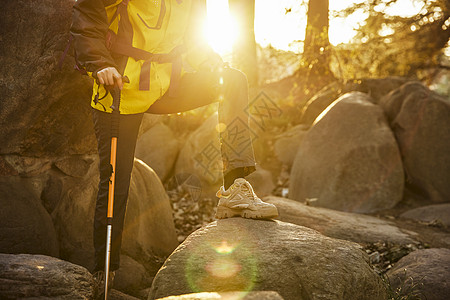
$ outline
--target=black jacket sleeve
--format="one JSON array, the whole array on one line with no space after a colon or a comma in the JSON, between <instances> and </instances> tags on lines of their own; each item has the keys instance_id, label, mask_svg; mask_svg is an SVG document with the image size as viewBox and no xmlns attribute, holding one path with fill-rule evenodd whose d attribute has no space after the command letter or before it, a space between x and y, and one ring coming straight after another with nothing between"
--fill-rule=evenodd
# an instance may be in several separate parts
<instances>
[{"instance_id":1,"label":"black jacket sleeve","mask_svg":"<svg viewBox=\"0 0 450 300\"><path fill-rule=\"evenodd\" d=\"M94 72L107 67L113 67L118 68L106 46L105 41L107 32L109 26L105 9L105 5L103 0L78 0L74 6L72 25L70 31L73 37L74 42L75 58L79 66L90 72Z\"/></svg>"}]
</instances>

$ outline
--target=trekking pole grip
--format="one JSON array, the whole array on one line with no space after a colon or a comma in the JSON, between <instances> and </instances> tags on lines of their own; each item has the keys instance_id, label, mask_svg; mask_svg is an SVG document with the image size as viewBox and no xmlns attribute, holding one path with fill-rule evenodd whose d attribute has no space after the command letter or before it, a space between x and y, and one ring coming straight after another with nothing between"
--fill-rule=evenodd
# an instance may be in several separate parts
<instances>
[{"instance_id":1,"label":"trekking pole grip","mask_svg":"<svg viewBox=\"0 0 450 300\"><path fill-rule=\"evenodd\" d=\"M111 131L112 137L118 137L119 131L119 123L120 111L119 111L121 96L121 90L116 86L114 86L111 90L110 92L113 99L112 105L110 107L112 110L111 127Z\"/></svg>"}]
</instances>

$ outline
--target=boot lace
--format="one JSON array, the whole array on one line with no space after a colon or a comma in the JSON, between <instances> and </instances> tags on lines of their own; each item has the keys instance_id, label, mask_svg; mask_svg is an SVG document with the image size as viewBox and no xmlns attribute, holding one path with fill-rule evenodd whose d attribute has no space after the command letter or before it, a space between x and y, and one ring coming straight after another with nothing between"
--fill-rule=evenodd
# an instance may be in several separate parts
<instances>
[{"instance_id":1,"label":"boot lace","mask_svg":"<svg viewBox=\"0 0 450 300\"><path fill-rule=\"evenodd\" d=\"M256 195L252 187L248 181L244 181L246 182L241 184L241 188L246 196L253 200L255 202L261 202L261 201Z\"/></svg>"}]
</instances>

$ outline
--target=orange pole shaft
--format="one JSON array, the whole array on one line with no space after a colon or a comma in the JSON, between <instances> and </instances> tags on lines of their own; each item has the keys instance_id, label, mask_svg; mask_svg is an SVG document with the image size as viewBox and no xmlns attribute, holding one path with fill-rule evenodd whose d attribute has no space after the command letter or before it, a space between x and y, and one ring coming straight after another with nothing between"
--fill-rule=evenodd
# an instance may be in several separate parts
<instances>
[{"instance_id":1,"label":"orange pole shaft","mask_svg":"<svg viewBox=\"0 0 450 300\"><path fill-rule=\"evenodd\" d=\"M108 204L107 213L107 217L112 219L113 215L114 195L115 181L116 160L117 152L117 137L112 137L111 142L111 156L110 163L112 167L112 172L109 183Z\"/></svg>"}]
</instances>

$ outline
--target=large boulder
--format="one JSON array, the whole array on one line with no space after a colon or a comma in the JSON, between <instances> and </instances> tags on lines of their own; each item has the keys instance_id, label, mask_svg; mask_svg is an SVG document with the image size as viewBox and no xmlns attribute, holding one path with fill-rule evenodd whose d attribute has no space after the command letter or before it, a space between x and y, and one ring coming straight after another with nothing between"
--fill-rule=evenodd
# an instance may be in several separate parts
<instances>
[{"instance_id":1,"label":"large boulder","mask_svg":"<svg viewBox=\"0 0 450 300\"><path fill-rule=\"evenodd\" d=\"M203 194L213 196L222 183L223 175L222 171L223 167L219 137L218 114L214 113L198 128L191 134L180 151L178 157L175 167L175 176L184 176L192 174L199 179ZM257 165L256 171L246 178L252 185L257 194L263 196L270 194L274 187L270 172Z\"/></svg>"},{"instance_id":2,"label":"large boulder","mask_svg":"<svg viewBox=\"0 0 450 300\"><path fill-rule=\"evenodd\" d=\"M149 299L155 299L172 295L178 295L195 292L234 291L277 291L285 300L318 299L385 299L385 288L379 277L369 265L367 256L355 243L326 237L311 229L279 221L259 221L240 218L231 218L214 222L194 232L179 246L167 260L154 279Z\"/></svg>"},{"instance_id":3,"label":"large boulder","mask_svg":"<svg viewBox=\"0 0 450 300\"><path fill-rule=\"evenodd\" d=\"M321 90L310 99L306 103L302 110L300 118L300 123L308 127L312 125L317 117L331 104L341 95L341 85L336 82L327 86Z\"/></svg>"},{"instance_id":4,"label":"large boulder","mask_svg":"<svg viewBox=\"0 0 450 300\"><path fill-rule=\"evenodd\" d=\"M329 237L347 240L359 243L369 243L384 242L403 245L415 242L413 232L403 232L396 226L392 223L378 218L366 215L338 211L325 208L313 207L298 202L293 200L270 196L272 197L266 197L262 200L277 206L279 213L279 220L311 228L316 230Z\"/></svg>"},{"instance_id":5,"label":"large boulder","mask_svg":"<svg viewBox=\"0 0 450 300\"><path fill-rule=\"evenodd\" d=\"M142 161L135 159L130 187L129 198L125 220L122 247L122 252L143 265L152 276L156 273L161 265L169 254L178 246L178 242L172 215L170 201L160 180L154 171Z\"/></svg>"},{"instance_id":6,"label":"large boulder","mask_svg":"<svg viewBox=\"0 0 450 300\"><path fill-rule=\"evenodd\" d=\"M447 300L450 294L450 249L440 248L417 250L400 259L387 274L392 290L397 290L401 296L407 297L414 296L418 299L435 300Z\"/></svg>"},{"instance_id":7,"label":"large boulder","mask_svg":"<svg viewBox=\"0 0 450 300\"><path fill-rule=\"evenodd\" d=\"M1 23L0 30L1 41L0 48L0 88L2 92L0 98L0 128L0 154L8 154L12 153L30 156L46 156L94 153L96 149L95 137L92 128L89 103L91 88L90 80L73 70L74 61L70 50L60 70L58 65L68 41L73 1L45 0L33 0L31 1L3 1L0 16Z\"/></svg>"},{"instance_id":8,"label":"large boulder","mask_svg":"<svg viewBox=\"0 0 450 300\"><path fill-rule=\"evenodd\" d=\"M98 188L99 179L98 170L98 157L90 165L83 177L75 177L53 170L50 173L50 178L57 182L61 182L61 187L52 193L50 186L48 193L56 196L58 200L56 205L52 212L53 222L57 231L61 254L60 257L65 260L81 265L89 269L93 269L94 260L93 237L93 224L95 205ZM78 164L82 165L82 159L78 159Z\"/></svg>"},{"instance_id":9,"label":"large boulder","mask_svg":"<svg viewBox=\"0 0 450 300\"><path fill-rule=\"evenodd\" d=\"M411 192L432 202L450 202L450 186L448 182L450 175L450 157L448 149L450 149L450 102L427 88L418 82L411 82L392 92L383 98L380 103L387 116L390 125L394 133L400 149L407 178L407 187Z\"/></svg>"},{"instance_id":10,"label":"large boulder","mask_svg":"<svg viewBox=\"0 0 450 300\"><path fill-rule=\"evenodd\" d=\"M6 254L0 254L0 299L7 299L94 299L94 281L92 276L87 269L77 265L48 256L23 254L18 255Z\"/></svg>"},{"instance_id":11,"label":"large boulder","mask_svg":"<svg viewBox=\"0 0 450 300\"><path fill-rule=\"evenodd\" d=\"M122 252L144 266L150 275L154 275L164 260L178 244L174 226L168 197L158 177L149 167L139 160L135 160L130 187L129 197L125 221L122 248ZM93 163L85 178L77 178L77 183L65 188L60 200L52 215L59 236L61 253L61 257L89 268L93 268L93 255L92 228L98 181L98 172L97 163Z\"/></svg>"},{"instance_id":12,"label":"large boulder","mask_svg":"<svg viewBox=\"0 0 450 300\"><path fill-rule=\"evenodd\" d=\"M409 79L403 77L393 76L382 78L365 78L352 83L348 83L346 89L351 90L363 92L368 94L371 96L375 103L378 103L383 96L396 89L408 82Z\"/></svg>"},{"instance_id":13,"label":"large boulder","mask_svg":"<svg viewBox=\"0 0 450 300\"><path fill-rule=\"evenodd\" d=\"M40 191L45 183L46 176L29 177L13 176L0 176L0 253L20 253L43 254L53 256L59 256L59 249L57 237L51 218L49 214L44 207L40 199Z\"/></svg>"},{"instance_id":14,"label":"large boulder","mask_svg":"<svg viewBox=\"0 0 450 300\"><path fill-rule=\"evenodd\" d=\"M344 211L366 213L392 208L402 199L404 182L403 168L398 148L393 134L386 121L382 109L371 103L370 97L363 93L356 92L345 95L336 100L315 122L313 127L306 134L300 146L292 168L289 189L289 198L299 201L311 201L311 205L325 207Z\"/></svg>"},{"instance_id":15,"label":"large boulder","mask_svg":"<svg viewBox=\"0 0 450 300\"><path fill-rule=\"evenodd\" d=\"M312 125L317 117L331 104L340 96L348 92L357 91L369 94L373 103L378 103L382 97L406 83L409 79L405 78L392 76L391 77L381 78L365 78L348 82L344 85L335 82L325 87L310 99L307 102L302 111L300 122L308 126Z\"/></svg>"},{"instance_id":16,"label":"large boulder","mask_svg":"<svg viewBox=\"0 0 450 300\"><path fill-rule=\"evenodd\" d=\"M223 162L222 164L219 136L217 129L218 123L218 114L216 113L208 118L200 127L191 134L180 151L175 168L175 174L181 174L186 173L195 175L200 179L203 184L210 185L219 184L222 177Z\"/></svg>"},{"instance_id":17,"label":"large boulder","mask_svg":"<svg viewBox=\"0 0 450 300\"><path fill-rule=\"evenodd\" d=\"M286 165L290 168L293 163L299 147L301 142L307 131L308 127L304 125L300 124L292 128L288 131L277 137L277 139L274 144L274 154L278 161Z\"/></svg>"},{"instance_id":18,"label":"large boulder","mask_svg":"<svg viewBox=\"0 0 450 300\"><path fill-rule=\"evenodd\" d=\"M158 123L152 127L140 136L137 142L135 156L144 162L153 169L162 181L166 180L172 170L178 154L179 148L179 143L172 131L168 126L162 123Z\"/></svg>"},{"instance_id":19,"label":"large boulder","mask_svg":"<svg viewBox=\"0 0 450 300\"><path fill-rule=\"evenodd\" d=\"M446 204L438 204L425 206L416 208L405 212L400 215L400 217L408 219L412 219L420 222L424 222L438 226L441 226L450 228L450 204L444 203Z\"/></svg>"},{"instance_id":20,"label":"large boulder","mask_svg":"<svg viewBox=\"0 0 450 300\"><path fill-rule=\"evenodd\" d=\"M120 262L120 268L116 272L114 282L114 289L124 292L131 295L138 296L140 291L146 288L149 288L151 284L152 278L143 266L132 258L126 255L121 255Z\"/></svg>"}]
</instances>

